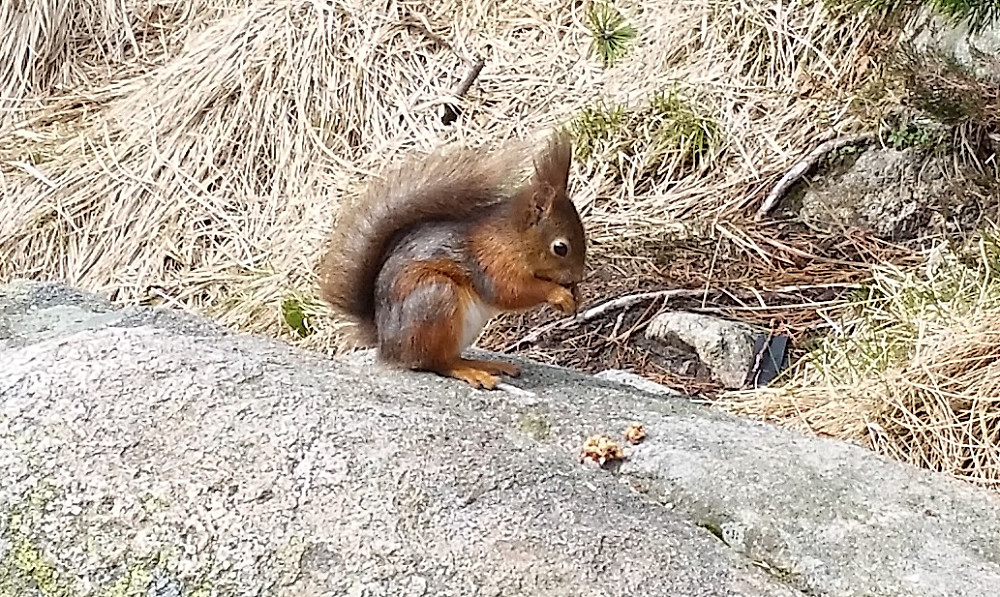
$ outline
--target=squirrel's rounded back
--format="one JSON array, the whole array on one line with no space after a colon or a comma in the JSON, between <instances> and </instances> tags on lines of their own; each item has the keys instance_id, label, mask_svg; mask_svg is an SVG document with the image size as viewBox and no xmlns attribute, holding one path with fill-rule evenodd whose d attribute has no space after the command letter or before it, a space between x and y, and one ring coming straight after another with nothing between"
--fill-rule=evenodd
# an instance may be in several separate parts
<instances>
[{"instance_id":1,"label":"squirrel's rounded back","mask_svg":"<svg viewBox=\"0 0 1000 597\"><path fill-rule=\"evenodd\" d=\"M515 149L490 152L483 149L466 149L436 154L420 159L409 159L372 183L356 202L342 206L329 246L319 266L321 296L340 314L357 324L363 344L374 344L376 314L375 287L377 278L394 240L406 232L432 222L473 222L485 217L533 217L531 210L562 223L567 239L578 246L579 256L574 255L572 271L566 275L576 279L582 275L584 239L579 217L565 193L571 152L569 140L564 133L555 135L546 151L534 162L535 173L531 181L519 188L513 186L527 158L525 152ZM552 250L553 239L527 237L520 240L530 246L526 254L522 245L516 249L527 258L532 251L545 252ZM514 210L490 209L500 203L510 202ZM538 203L537 198L546 198L547 203ZM536 234L545 227L535 227ZM557 258L552 267L559 267Z\"/></svg>"},{"instance_id":2,"label":"squirrel's rounded back","mask_svg":"<svg viewBox=\"0 0 1000 597\"><path fill-rule=\"evenodd\" d=\"M432 221L464 221L474 217L477 212L504 199L511 171L513 156L471 149L464 149L443 154L432 155L420 160L410 159L388 171L381 180L372 181L358 200L349 205L342 205L329 247L320 264L320 288L322 297L336 310L359 326L363 342L373 342L375 312L374 291L376 279L391 242L402 232Z\"/></svg>"}]
</instances>

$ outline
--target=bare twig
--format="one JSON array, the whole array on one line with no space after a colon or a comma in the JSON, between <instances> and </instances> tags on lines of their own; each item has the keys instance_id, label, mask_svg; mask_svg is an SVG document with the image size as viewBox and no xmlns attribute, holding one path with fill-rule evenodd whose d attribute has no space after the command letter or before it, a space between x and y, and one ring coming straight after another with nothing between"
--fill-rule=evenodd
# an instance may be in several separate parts
<instances>
[{"instance_id":1,"label":"bare twig","mask_svg":"<svg viewBox=\"0 0 1000 597\"><path fill-rule=\"evenodd\" d=\"M560 319L539 327L519 340L505 347L502 352L514 350L526 344L534 343L543 335L553 330L560 329L570 329L600 316L612 310L629 307L646 300L663 298L668 299L679 297L695 297L704 293L704 289L673 289L667 290L646 292L623 296L600 304L570 318Z\"/></svg>"},{"instance_id":2,"label":"bare twig","mask_svg":"<svg viewBox=\"0 0 1000 597\"><path fill-rule=\"evenodd\" d=\"M772 311L807 308L812 309L831 306L839 303L841 301L831 300L825 301L814 301L785 305L736 306L723 308L707 307L695 307L691 308L691 312L710 312L719 313L739 311L746 312L753 312Z\"/></svg>"},{"instance_id":3,"label":"bare twig","mask_svg":"<svg viewBox=\"0 0 1000 597\"><path fill-rule=\"evenodd\" d=\"M786 194L791 187L797 182L828 154L844 146L855 144L868 143L874 139L874 133L862 133L838 138L823 142L785 173L768 195L756 213L755 218L758 221L762 220L778 203Z\"/></svg>"},{"instance_id":4,"label":"bare twig","mask_svg":"<svg viewBox=\"0 0 1000 597\"><path fill-rule=\"evenodd\" d=\"M456 97L461 98L466 94L480 74L485 65L485 59L480 57L473 63L463 79L460 82L455 91Z\"/></svg>"},{"instance_id":5,"label":"bare twig","mask_svg":"<svg viewBox=\"0 0 1000 597\"><path fill-rule=\"evenodd\" d=\"M697 297L704 293L704 289L674 289L646 292L623 296L603 303L590 308L570 320L576 323L582 323L596 318L612 310L630 307L643 301L663 298L667 300L680 297Z\"/></svg>"},{"instance_id":6,"label":"bare twig","mask_svg":"<svg viewBox=\"0 0 1000 597\"><path fill-rule=\"evenodd\" d=\"M472 65L455 90L455 99L460 100L469 90L485 66L485 60L479 57ZM443 124L450 124L457 119L459 111L457 104L453 103L446 104L441 118Z\"/></svg>"},{"instance_id":7,"label":"bare twig","mask_svg":"<svg viewBox=\"0 0 1000 597\"><path fill-rule=\"evenodd\" d=\"M597 318L616 309L625 309L647 300L698 297L709 292L705 289L673 289L645 292L622 296L605 302L590 308L570 318L559 319L538 327L520 339L504 347L501 351L506 353L535 342L544 335L555 330L567 330ZM844 283L788 286L762 291L769 294L776 294L828 288L858 288L858 284ZM786 306L759 308L747 307L737 310L761 310L791 308ZM835 300L804 304L809 307L834 304ZM694 310L709 311L711 307ZM760 293L755 290L751 290L746 293ZM732 296L734 293L726 292Z\"/></svg>"}]
</instances>

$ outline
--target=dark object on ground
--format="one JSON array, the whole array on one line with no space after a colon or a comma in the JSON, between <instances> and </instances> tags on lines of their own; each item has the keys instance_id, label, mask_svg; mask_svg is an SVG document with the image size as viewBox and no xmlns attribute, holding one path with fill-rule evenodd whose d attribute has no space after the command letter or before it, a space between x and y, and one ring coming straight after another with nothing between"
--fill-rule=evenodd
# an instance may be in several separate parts
<instances>
[{"instance_id":1,"label":"dark object on ground","mask_svg":"<svg viewBox=\"0 0 1000 597\"><path fill-rule=\"evenodd\" d=\"M753 365L747 375L746 385L752 388L760 388L765 387L778 376L778 374L788 366L788 335L778 334L780 335L760 335L755 339L753 348L754 358Z\"/></svg>"}]
</instances>

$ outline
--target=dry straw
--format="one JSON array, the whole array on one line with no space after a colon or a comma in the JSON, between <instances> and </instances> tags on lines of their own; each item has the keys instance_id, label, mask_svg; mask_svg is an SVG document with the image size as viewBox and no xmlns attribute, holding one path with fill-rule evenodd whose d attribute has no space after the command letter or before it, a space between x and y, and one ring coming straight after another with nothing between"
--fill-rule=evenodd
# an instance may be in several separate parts
<instances>
[{"instance_id":1,"label":"dry straw","mask_svg":"<svg viewBox=\"0 0 1000 597\"><path fill-rule=\"evenodd\" d=\"M853 440L901 461L947 474L995 489L1000 487L1000 360L1000 311L991 311L922 339L915 354L907 363L853 382L836 385L826 382L797 383L785 388L758 392L738 393L724 398L725 407L746 415L778 421L785 425L822 435Z\"/></svg>"},{"instance_id":2,"label":"dry straw","mask_svg":"<svg viewBox=\"0 0 1000 597\"><path fill-rule=\"evenodd\" d=\"M1000 487L1000 318L1000 280L996 276L999 253L995 238L987 233L962 251L933 250L926 268L904 272L892 267L877 268L871 286L851 303L830 314L831 335L819 342L781 388L731 393L720 400L721 406L739 413L778 421L814 433L857 441L881 453L918 466L939 471L996 489Z\"/></svg>"},{"instance_id":3,"label":"dry straw","mask_svg":"<svg viewBox=\"0 0 1000 597\"><path fill-rule=\"evenodd\" d=\"M727 216L756 198L748 192L777 177L816 136L851 124L844 115L868 35L860 17L833 18L817 3L706 2L699 0L618 5L638 34L626 55L607 70L592 53L586 5L566 0L484 2L452 0L369 2L334 0L231 2L125 0L120 3L65 4L52 0L24 0L22 14L4 2L3 22L18 22L24 39L4 42L6 57L27 45L45 50L14 62L16 84L2 91L23 110L48 93L49 108L29 112L1 145L0 276L55 277L122 301L168 301L209 314L242 329L278 334L290 332L282 319L281 302L292 295L315 312L313 265L342 198L355 196L359 185L406 149L429 150L445 142L476 144L535 138L549 127L567 123L598 99L640 113L656 92L676 93L689 113L713 127L713 140L696 168L682 159L656 161L656 150L640 149L622 162L619 145L607 144L575 169L573 186L595 245L595 259L628 258L633 276L644 272L642 247L661 242L675 223ZM441 125L440 110L478 55L487 61L476 86L460 101L465 109L454 127ZM317 317L309 345L329 345L329 319ZM635 137L658 142L657 132L639 125Z\"/></svg>"},{"instance_id":4,"label":"dry straw","mask_svg":"<svg viewBox=\"0 0 1000 597\"><path fill-rule=\"evenodd\" d=\"M54 100L72 103L96 87L112 80L137 76L179 49L192 30L231 11L234 5L246 4L237 0L147 0L124 2L88 0L6 0L0 3L0 106L0 130L13 125L39 107L52 104Z\"/></svg>"},{"instance_id":5,"label":"dry straw","mask_svg":"<svg viewBox=\"0 0 1000 597\"><path fill-rule=\"evenodd\" d=\"M895 373L888 379L886 400L879 420L880 428L873 438L875 447L896 458L995 488L1000 487L1000 377L1000 312L991 312L971 319L965 327L954 327L928 340L904 370Z\"/></svg>"}]
</instances>

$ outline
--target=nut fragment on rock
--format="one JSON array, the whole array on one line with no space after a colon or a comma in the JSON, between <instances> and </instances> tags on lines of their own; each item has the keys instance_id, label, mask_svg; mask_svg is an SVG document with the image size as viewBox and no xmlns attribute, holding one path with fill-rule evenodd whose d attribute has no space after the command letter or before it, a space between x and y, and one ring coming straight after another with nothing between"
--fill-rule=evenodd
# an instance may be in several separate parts
<instances>
[{"instance_id":1,"label":"nut fragment on rock","mask_svg":"<svg viewBox=\"0 0 1000 597\"><path fill-rule=\"evenodd\" d=\"M638 444L647 436L643 425L638 423L632 423L626 430L624 435L626 440L633 444Z\"/></svg>"},{"instance_id":2,"label":"nut fragment on rock","mask_svg":"<svg viewBox=\"0 0 1000 597\"><path fill-rule=\"evenodd\" d=\"M606 436L597 435L589 437L581 450L581 462L590 461L602 466L609 461L624 460L624 452L618 444Z\"/></svg>"}]
</instances>

